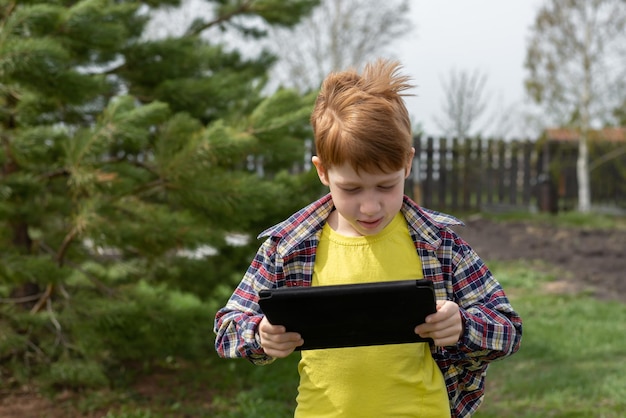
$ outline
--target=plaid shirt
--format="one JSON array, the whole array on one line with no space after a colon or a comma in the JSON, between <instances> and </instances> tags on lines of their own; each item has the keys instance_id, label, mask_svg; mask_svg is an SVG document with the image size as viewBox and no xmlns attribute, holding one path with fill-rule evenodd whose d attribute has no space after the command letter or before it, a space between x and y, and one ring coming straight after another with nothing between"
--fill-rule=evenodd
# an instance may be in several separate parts
<instances>
[{"instance_id":1,"label":"plaid shirt","mask_svg":"<svg viewBox=\"0 0 626 418\"><path fill-rule=\"evenodd\" d=\"M421 208L406 196L401 210L406 219L417 253L421 257L424 278L433 281L437 299L453 301L459 305L465 333L456 345L444 347L430 346L433 357L444 374L453 418L468 417L479 407L484 395L484 380L489 362L512 354L518 350L522 333L522 321L510 304L503 290L484 263L465 241L448 227L463 224L453 217ZM244 357L256 364L265 364L274 360L262 350L257 330L263 315L258 304L258 293L261 289L285 286L311 286L316 249L323 226L334 207L329 194L293 215L281 223L261 233L259 237L268 237L259 249L244 277L225 306L216 314L214 331L217 335L215 346L219 356L231 358Z\"/></svg>"}]
</instances>

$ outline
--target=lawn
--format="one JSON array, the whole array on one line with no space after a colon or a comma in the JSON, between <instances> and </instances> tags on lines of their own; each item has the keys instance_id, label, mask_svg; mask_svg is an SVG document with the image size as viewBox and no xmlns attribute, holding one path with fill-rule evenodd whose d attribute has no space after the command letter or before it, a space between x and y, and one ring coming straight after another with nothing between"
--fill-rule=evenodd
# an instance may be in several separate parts
<instances>
[{"instance_id":1,"label":"lawn","mask_svg":"<svg viewBox=\"0 0 626 418\"><path fill-rule=\"evenodd\" d=\"M556 293L551 285L559 272L549 273L549 266L518 262L491 262L490 266L524 320L524 335L520 351L510 358L492 364L488 373L486 398L475 418L507 417L512 418L624 418L626 409L626 304L599 300L586 294ZM298 378L297 373L298 353L267 366L254 366L245 360L224 360L211 353L204 362L197 364L180 364L175 360L150 371L138 382L125 389L83 394L77 402L63 403L81 412L41 415L46 417L73 416L107 418L163 418L167 417L256 418L292 418ZM213 338L206 329L208 338Z\"/></svg>"},{"instance_id":2,"label":"lawn","mask_svg":"<svg viewBox=\"0 0 626 418\"><path fill-rule=\"evenodd\" d=\"M491 267L509 294L513 304L524 319L524 335L521 350L512 357L492 364L488 372L486 398L476 417L480 418L503 417L517 418L546 417L572 418L577 417L622 418L626 410L626 304L597 300L584 294L566 295L546 291L546 284L553 279L552 275L536 271L524 264L518 263L490 263ZM292 416L297 382L296 366L298 354L294 354L288 359L280 360L269 366L257 367L235 360L218 360L210 362L225 376L229 376L211 405L212 412L204 416L231 418L238 417L279 418Z\"/></svg>"},{"instance_id":3,"label":"lawn","mask_svg":"<svg viewBox=\"0 0 626 418\"><path fill-rule=\"evenodd\" d=\"M584 417L613 418L623 417L626 410L626 305L618 302L607 302L594 299L585 295L564 295L545 292L545 283L550 280L551 276L528 271L522 264L493 264L492 267L505 287L511 290L511 297L514 305L524 319L524 335L521 350L511 358L493 364L489 371L486 400L476 418L499 417L558 417L565 418Z\"/></svg>"}]
</instances>

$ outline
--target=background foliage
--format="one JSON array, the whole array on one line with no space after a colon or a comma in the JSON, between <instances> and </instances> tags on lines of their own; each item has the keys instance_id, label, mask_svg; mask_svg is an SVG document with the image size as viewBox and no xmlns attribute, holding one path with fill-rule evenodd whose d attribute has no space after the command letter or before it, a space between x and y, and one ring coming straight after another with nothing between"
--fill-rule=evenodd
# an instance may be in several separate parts
<instances>
[{"instance_id":1,"label":"background foliage","mask_svg":"<svg viewBox=\"0 0 626 418\"><path fill-rule=\"evenodd\" d=\"M113 384L131 362L149 365L171 357L194 360L212 350L211 328L217 299L241 276L258 244L253 238L264 228L294 211L322 192L312 174L288 175L284 170L301 163L305 139L310 137L308 120L313 98L282 88L270 97L261 94L273 56L262 50L250 57L211 39L210 31L237 30L251 43L264 36L263 27L293 25L317 3L313 0L273 1L218 0L205 2L213 10L212 19L197 18L179 37L147 38L144 29L154 11L179 4L176 0L124 1L101 0L0 2L0 244L0 374L3 384L18 384L34 377L54 388L100 387ZM249 166L250 160L263 162L263 176Z\"/></svg>"}]
</instances>

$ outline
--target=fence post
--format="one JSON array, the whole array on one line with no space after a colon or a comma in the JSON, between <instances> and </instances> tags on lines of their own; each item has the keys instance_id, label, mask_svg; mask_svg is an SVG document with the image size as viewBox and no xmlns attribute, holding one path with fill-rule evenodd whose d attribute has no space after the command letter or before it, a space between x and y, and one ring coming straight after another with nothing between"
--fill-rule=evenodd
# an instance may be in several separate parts
<instances>
[{"instance_id":1,"label":"fence post","mask_svg":"<svg viewBox=\"0 0 626 418\"><path fill-rule=\"evenodd\" d=\"M527 208L530 207L531 195L531 159L533 144L527 140L523 142L523 191L522 195L523 203Z\"/></svg>"},{"instance_id":2,"label":"fence post","mask_svg":"<svg viewBox=\"0 0 626 418\"><path fill-rule=\"evenodd\" d=\"M428 136L426 147L426 177L423 184L423 190L424 194L423 196L424 206L428 207L432 207L433 183L433 151L434 153L433 144L433 138Z\"/></svg>"},{"instance_id":3,"label":"fence post","mask_svg":"<svg viewBox=\"0 0 626 418\"><path fill-rule=\"evenodd\" d=\"M517 202L518 186L518 157L519 145L517 141L514 141L509 144L510 150L510 162L509 185L509 203L514 206Z\"/></svg>"},{"instance_id":4,"label":"fence post","mask_svg":"<svg viewBox=\"0 0 626 418\"><path fill-rule=\"evenodd\" d=\"M494 165L494 147L495 141L492 140L487 143L487 157L486 170L487 178L486 176L487 188L487 205L492 205L493 201L494 187L493 188L495 174Z\"/></svg>"},{"instance_id":5,"label":"fence post","mask_svg":"<svg viewBox=\"0 0 626 418\"><path fill-rule=\"evenodd\" d=\"M412 164L412 172L406 183L409 197L419 205L422 205L422 193L421 186L422 188L421 175L421 153L422 149L421 144L421 136L416 134L413 138L413 144L415 151L415 153Z\"/></svg>"},{"instance_id":6,"label":"fence post","mask_svg":"<svg viewBox=\"0 0 626 418\"><path fill-rule=\"evenodd\" d=\"M497 177L498 185L497 189L498 191L498 203L503 203L505 200L505 185L506 163L506 152L505 145L503 140L497 140L498 158L498 173Z\"/></svg>"},{"instance_id":7,"label":"fence post","mask_svg":"<svg viewBox=\"0 0 626 418\"><path fill-rule=\"evenodd\" d=\"M438 202L440 210L445 210L446 206L447 196L447 191L448 165L447 151L447 141L445 137L441 137L439 140L439 160L438 191Z\"/></svg>"},{"instance_id":8,"label":"fence post","mask_svg":"<svg viewBox=\"0 0 626 418\"><path fill-rule=\"evenodd\" d=\"M483 159L483 140L477 137L476 144L475 164L473 164L476 173L475 178L477 180L475 185L476 197L476 209L480 211L482 206L483 183L485 178L485 165Z\"/></svg>"},{"instance_id":9,"label":"fence post","mask_svg":"<svg viewBox=\"0 0 626 418\"><path fill-rule=\"evenodd\" d=\"M462 175L463 184L462 188L463 208L466 212L471 209L471 204L470 200L472 183L471 178L471 155L472 141L468 138L463 138L463 152Z\"/></svg>"}]
</instances>

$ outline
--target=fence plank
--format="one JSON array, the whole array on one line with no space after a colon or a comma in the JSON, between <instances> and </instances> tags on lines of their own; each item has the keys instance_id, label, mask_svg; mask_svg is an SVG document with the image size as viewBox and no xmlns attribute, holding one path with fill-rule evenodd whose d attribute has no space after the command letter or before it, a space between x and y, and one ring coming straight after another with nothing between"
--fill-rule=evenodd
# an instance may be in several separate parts
<instances>
[{"instance_id":1,"label":"fence plank","mask_svg":"<svg viewBox=\"0 0 626 418\"><path fill-rule=\"evenodd\" d=\"M505 199L506 189L505 183L506 169L505 157L506 159L506 151L503 140L497 141L498 157L498 168L497 183L498 199L498 203L504 203Z\"/></svg>"},{"instance_id":2,"label":"fence plank","mask_svg":"<svg viewBox=\"0 0 626 418\"><path fill-rule=\"evenodd\" d=\"M445 210L447 206L446 202L447 200L446 195L448 183L448 169L447 142L446 138L439 138L439 174L438 179L439 183L438 192L438 202L440 210Z\"/></svg>"},{"instance_id":3,"label":"fence plank","mask_svg":"<svg viewBox=\"0 0 626 418\"><path fill-rule=\"evenodd\" d=\"M519 149L519 145L517 141L513 141L509 147L510 153L509 162L510 160L509 167L508 185L509 195L509 204L514 206L517 204L518 182L518 169Z\"/></svg>"},{"instance_id":4,"label":"fence plank","mask_svg":"<svg viewBox=\"0 0 626 418\"><path fill-rule=\"evenodd\" d=\"M476 165L475 171L477 171L476 176L476 181L474 185L476 196L476 207L481 209L482 205L483 186L485 178L485 163L483 157L483 146L484 142L480 137L476 141Z\"/></svg>"},{"instance_id":5,"label":"fence plank","mask_svg":"<svg viewBox=\"0 0 626 418\"><path fill-rule=\"evenodd\" d=\"M471 154L472 142L467 139L463 141L462 148L463 157L462 164L462 187L463 209L467 211L471 209L470 204L471 184L472 186L471 177L471 169L470 171L471 163Z\"/></svg>"},{"instance_id":6,"label":"fence plank","mask_svg":"<svg viewBox=\"0 0 626 418\"><path fill-rule=\"evenodd\" d=\"M424 194L423 196L425 204L428 207L432 206L433 186L433 168L434 164L433 157L434 150L432 137L428 137L427 141L426 152L426 178L424 184Z\"/></svg>"},{"instance_id":7,"label":"fence plank","mask_svg":"<svg viewBox=\"0 0 626 418\"><path fill-rule=\"evenodd\" d=\"M485 169L486 174L487 196L487 204L491 206L494 202L494 177L494 149L495 141L489 141L487 145L487 161Z\"/></svg>"},{"instance_id":8,"label":"fence plank","mask_svg":"<svg viewBox=\"0 0 626 418\"><path fill-rule=\"evenodd\" d=\"M531 178L536 178L536 174L531 176L532 162L531 164L532 153L534 146L530 141L524 141L523 146L523 166L522 170L523 182L523 188L522 195L523 203L525 207L530 207L531 201Z\"/></svg>"}]
</instances>

